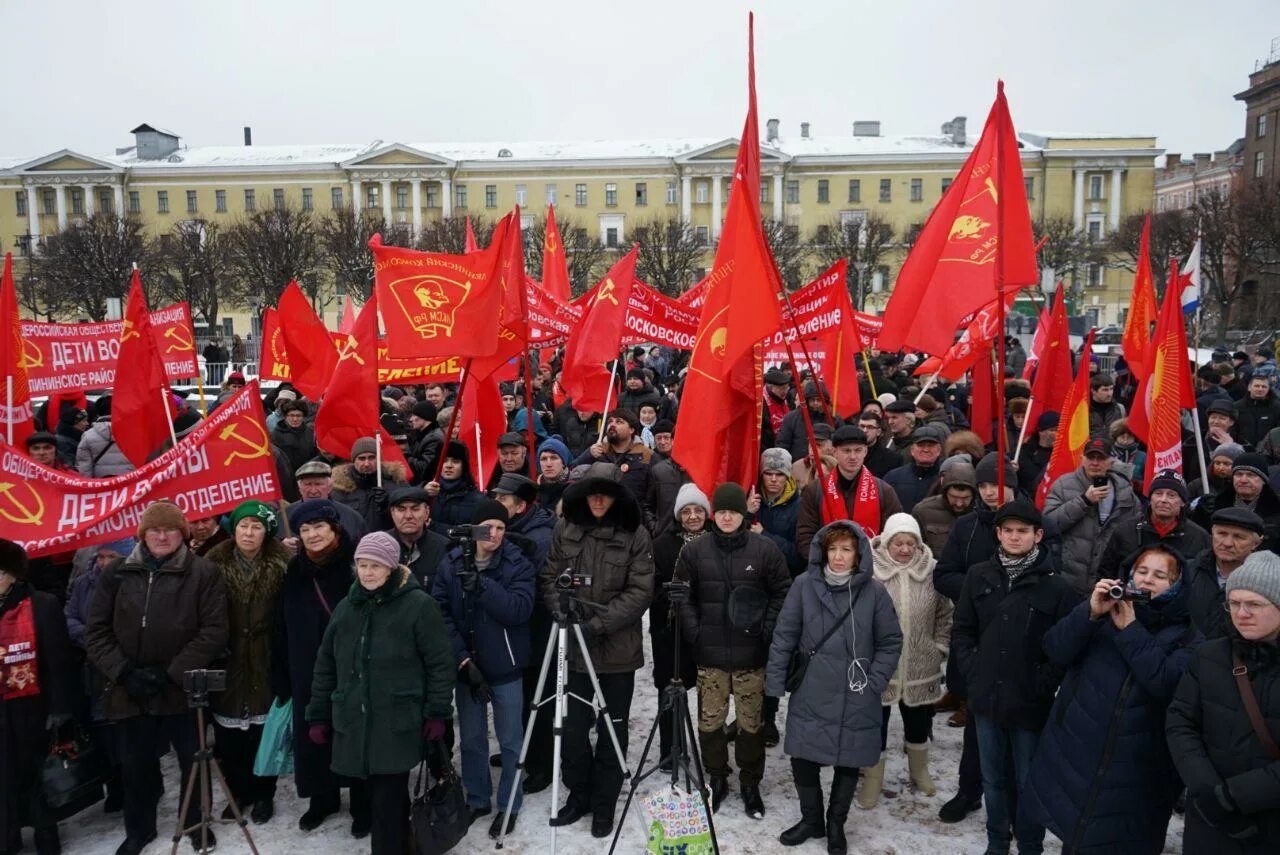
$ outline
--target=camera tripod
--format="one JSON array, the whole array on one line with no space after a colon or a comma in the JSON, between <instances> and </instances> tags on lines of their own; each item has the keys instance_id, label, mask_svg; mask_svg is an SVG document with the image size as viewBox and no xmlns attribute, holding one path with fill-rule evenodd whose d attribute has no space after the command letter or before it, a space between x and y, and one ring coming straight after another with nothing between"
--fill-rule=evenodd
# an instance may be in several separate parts
<instances>
[{"instance_id":1,"label":"camera tripod","mask_svg":"<svg viewBox=\"0 0 1280 855\"><path fill-rule=\"evenodd\" d=\"M714 854L720 854L710 801L710 792L707 786L694 726L688 707L688 690L681 677L681 640L680 604L673 602L673 669L670 684L664 688L661 694L658 713L652 725L637 767L638 771L633 780L610 846L609 855L615 852L638 787L648 777L661 770L662 758L657 758L651 768L645 770L645 761L651 749L663 715L670 715L672 737L670 783L672 787L678 786L680 775L683 770L686 792L700 791L702 795ZM674 585L687 585L687 583L664 583L669 593Z\"/></svg>"},{"instance_id":2,"label":"camera tripod","mask_svg":"<svg viewBox=\"0 0 1280 855\"><path fill-rule=\"evenodd\" d=\"M207 692L192 692L189 696L189 705L196 710L198 734L198 749L195 753L187 782L184 787L170 855L176 855L183 836L199 832L200 836L199 852L208 849L208 834L212 825L222 821L212 819L212 777L216 775L236 822L241 829L253 855L259 855L248 827L247 823L226 781L218 762L207 745L205 711L209 702ZM184 827L185 818L199 779L201 815L199 822L189 827Z\"/></svg>"},{"instance_id":3,"label":"camera tripod","mask_svg":"<svg viewBox=\"0 0 1280 855\"><path fill-rule=\"evenodd\" d=\"M572 584L566 585L557 580L558 610L556 617L555 644L549 644L543 658L517 765L517 785L512 787L505 808L505 816L510 818L540 707L554 701L551 818L555 817L558 808L561 779L560 759L564 724L569 699L576 700L591 707L597 715L603 714L606 727L625 780L632 777L619 741L580 627L580 618L573 606L594 606L572 596ZM567 665L570 630L575 638L594 694L591 700L566 691ZM555 696L542 697L549 673L553 653L556 659ZM505 820L495 848L503 849L508 824ZM557 826L551 825L551 854L556 852Z\"/></svg>"}]
</instances>

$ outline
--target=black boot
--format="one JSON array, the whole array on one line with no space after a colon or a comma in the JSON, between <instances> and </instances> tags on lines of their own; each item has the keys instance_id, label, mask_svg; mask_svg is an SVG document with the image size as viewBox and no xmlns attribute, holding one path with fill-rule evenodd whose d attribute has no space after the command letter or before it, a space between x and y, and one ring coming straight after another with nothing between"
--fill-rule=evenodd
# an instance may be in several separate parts
<instances>
[{"instance_id":1,"label":"black boot","mask_svg":"<svg viewBox=\"0 0 1280 855\"><path fill-rule=\"evenodd\" d=\"M971 813L979 809L982 804L981 795L972 796L960 791L940 808L938 816L940 821L946 823L957 823L963 820Z\"/></svg>"},{"instance_id":2,"label":"black boot","mask_svg":"<svg viewBox=\"0 0 1280 855\"><path fill-rule=\"evenodd\" d=\"M34 833L34 842L36 855L61 855L62 851L57 824L47 827L37 828Z\"/></svg>"},{"instance_id":3,"label":"black boot","mask_svg":"<svg viewBox=\"0 0 1280 855\"><path fill-rule=\"evenodd\" d=\"M554 827L564 827L572 825L584 816L591 812L591 808L586 800L580 799L571 794L555 817L550 820L549 824Z\"/></svg>"},{"instance_id":4,"label":"black boot","mask_svg":"<svg viewBox=\"0 0 1280 855\"><path fill-rule=\"evenodd\" d=\"M856 787L858 777L856 772L844 773L837 768L832 784L830 802L826 819L826 830L828 855L846 855L848 850L845 832L845 824Z\"/></svg>"},{"instance_id":5,"label":"black boot","mask_svg":"<svg viewBox=\"0 0 1280 855\"><path fill-rule=\"evenodd\" d=\"M117 766L112 768L111 775L106 782L106 796L103 809L105 813L110 814L121 812L123 805L123 788L121 780L121 768Z\"/></svg>"},{"instance_id":6,"label":"black boot","mask_svg":"<svg viewBox=\"0 0 1280 855\"><path fill-rule=\"evenodd\" d=\"M744 785L741 785L741 796L743 801L745 813L750 817L754 819L763 819L765 812L764 804L759 789L757 785Z\"/></svg>"},{"instance_id":7,"label":"black boot","mask_svg":"<svg viewBox=\"0 0 1280 855\"><path fill-rule=\"evenodd\" d=\"M795 785L801 810L801 819L797 824L783 831L779 837L779 842L785 846L798 846L810 839L823 837L825 832L823 794L820 786L810 787Z\"/></svg>"},{"instance_id":8,"label":"black boot","mask_svg":"<svg viewBox=\"0 0 1280 855\"><path fill-rule=\"evenodd\" d=\"M709 779L711 795L711 807L712 813L717 812L728 792L728 782L726 777L720 776L716 776Z\"/></svg>"},{"instance_id":9,"label":"black boot","mask_svg":"<svg viewBox=\"0 0 1280 855\"><path fill-rule=\"evenodd\" d=\"M298 823L300 830L308 832L318 827L331 815L337 812L341 804L337 793L328 795L312 797L308 808L300 818Z\"/></svg>"}]
</instances>

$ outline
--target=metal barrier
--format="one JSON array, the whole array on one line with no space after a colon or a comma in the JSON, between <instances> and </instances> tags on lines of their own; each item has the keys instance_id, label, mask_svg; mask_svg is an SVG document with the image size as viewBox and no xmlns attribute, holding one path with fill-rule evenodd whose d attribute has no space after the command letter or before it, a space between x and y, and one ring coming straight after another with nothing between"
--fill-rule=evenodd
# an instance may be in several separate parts
<instances>
[{"instance_id":1,"label":"metal barrier","mask_svg":"<svg viewBox=\"0 0 1280 855\"><path fill-rule=\"evenodd\" d=\"M258 375L258 366L257 362L231 363L206 363L202 358L201 363L203 367L203 379L206 386L215 387L221 386L228 374L238 370L248 378Z\"/></svg>"}]
</instances>

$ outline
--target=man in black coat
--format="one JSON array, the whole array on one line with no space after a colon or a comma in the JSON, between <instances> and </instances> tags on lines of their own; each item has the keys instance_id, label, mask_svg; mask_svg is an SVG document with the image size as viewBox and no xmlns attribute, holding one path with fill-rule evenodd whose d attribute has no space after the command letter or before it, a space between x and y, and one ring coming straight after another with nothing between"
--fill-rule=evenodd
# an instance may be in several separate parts
<instances>
[{"instance_id":1,"label":"man in black coat","mask_svg":"<svg viewBox=\"0 0 1280 855\"><path fill-rule=\"evenodd\" d=\"M1056 441L1060 418L1059 413L1045 412L1038 416L1034 432L1026 439L1018 456L1017 477L1018 490L1029 496L1034 495L1046 469Z\"/></svg>"},{"instance_id":2,"label":"man in black coat","mask_svg":"<svg viewBox=\"0 0 1280 855\"><path fill-rule=\"evenodd\" d=\"M1280 397L1272 390L1269 378L1256 376L1249 380L1246 397L1239 402L1237 419L1234 434L1238 442L1248 450L1255 450L1271 429L1280 425Z\"/></svg>"},{"instance_id":3,"label":"man in black coat","mask_svg":"<svg viewBox=\"0 0 1280 855\"><path fill-rule=\"evenodd\" d=\"M764 395L762 406L761 448L770 448L774 446L784 418L793 410L795 402L795 393L791 386L792 376L790 372L780 368L774 368L764 372Z\"/></svg>"},{"instance_id":4,"label":"man in black coat","mask_svg":"<svg viewBox=\"0 0 1280 855\"><path fill-rule=\"evenodd\" d=\"M773 447L785 448L791 453L793 460L799 460L809 455L809 434L802 411L797 407L784 417L778 430ZM828 389L824 383L816 383L812 379L804 382L802 389L804 397L803 406L807 408L811 425L828 424L834 429L844 424L835 413Z\"/></svg>"},{"instance_id":5,"label":"man in black coat","mask_svg":"<svg viewBox=\"0 0 1280 855\"><path fill-rule=\"evenodd\" d=\"M1262 518L1246 508L1226 507L1213 514L1210 532L1211 546L1200 553L1191 563L1186 583L1191 589L1190 609L1193 624L1208 640L1226 635L1228 620L1223 608L1225 584L1232 572L1244 563L1248 556L1262 547L1265 524Z\"/></svg>"},{"instance_id":6,"label":"man in black coat","mask_svg":"<svg viewBox=\"0 0 1280 855\"><path fill-rule=\"evenodd\" d=\"M1204 497L1197 505L1194 518L1202 527L1206 527L1216 512L1221 509L1233 507L1245 508L1253 511L1263 520L1265 527L1262 548L1274 552L1280 552L1280 498L1267 481L1267 462L1265 456L1257 453L1248 453L1238 457L1232 465L1232 485L1218 494Z\"/></svg>"},{"instance_id":7,"label":"man in black coat","mask_svg":"<svg viewBox=\"0 0 1280 855\"><path fill-rule=\"evenodd\" d=\"M859 414L856 424L866 434L868 442L868 451L864 464L875 476L884 479L888 472L902 465L902 456L900 451L891 450L888 446L888 440L884 438L884 420L876 410L869 410Z\"/></svg>"},{"instance_id":8,"label":"man in black coat","mask_svg":"<svg viewBox=\"0 0 1280 855\"><path fill-rule=\"evenodd\" d=\"M1177 470L1162 470L1152 481L1148 508L1133 527L1123 526L1114 531L1094 569L1094 578L1120 578L1122 565L1128 562L1140 548L1161 544L1178 552L1188 564L1210 546L1209 534L1202 527L1185 516L1189 495L1186 483Z\"/></svg>"},{"instance_id":9,"label":"man in black coat","mask_svg":"<svg viewBox=\"0 0 1280 855\"><path fill-rule=\"evenodd\" d=\"M743 806L751 818L763 819L764 807L759 788L765 764L764 737L762 731L765 670L773 628L792 579L781 551L768 538L752 532L747 522L747 496L736 482L719 485L712 497L713 524L709 535L687 543L677 561L673 577L689 582L689 589L672 593L672 601L688 598L680 613L682 628L691 645L698 668L699 732L703 764L710 781L713 811L719 807L728 789L728 738L724 729L731 696L735 705L738 727L735 748Z\"/></svg>"},{"instance_id":10,"label":"man in black coat","mask_svg":"<svg viewBox=\"0 0 1280 855\"><path fill-rule=\"evenodd\" d=\"M1020 814L1013 816L1013 797L1028 771L1063 672L1049 661L1042 647L1043 634L1072 610L1080 598L1067 580L1054 572L1047 549L1040 546L1044 533L1040 512L1026 499L1003 504L994 516L999 545L994 558L969 569L956 608L951 647L969 691L969 708L977 727L987 821L988 852L1008 852L1012 838L1016 836L1020 852L1042 852L1044 829ZM1014 780L1006 773L1011 758Z\"/></svg>"},{"instance_id":11,"label":"man in black coat","mask_svg":"<svg viewBox=\"0 0 1280 855\"><path fill-rule=\"evenodd\" d=\"M926 424L916 428L912 435L912 444L908 451L910 462L890 470L884 477L884 481L892 487L899 497L903 512L910 513L918 502L927 496L938 480L940 473L940 461L944 429L940 425Z\"/></svg>"},{"instance_id":12,"label":"man in black coat","mask_svg":"<svg viewBox=\"0 0 1280 855\"><path fill-rule=\"evenodd\" d=\"M575 408L571 400L567 400L555 409L555 433L559 435L569 450L572 458L580 455L596 441L602 421L601 415L593 411L580 411Z\"/></svg>"},{"instance_id":13,"label":"man in black coat","mask_svg":"<svg viewBox=\"0 0 1280 855\"><path fill-rule=\"evenodd\" d=\"M401 550L400 563L408 567L425 590L431 590L437 568L448 552L449 542L445 536L429 530L430 497L422 487L405 486L393 489L389 497L389 511L393 526L388 532L398 541Z\"/></svg>"}]
</instances>

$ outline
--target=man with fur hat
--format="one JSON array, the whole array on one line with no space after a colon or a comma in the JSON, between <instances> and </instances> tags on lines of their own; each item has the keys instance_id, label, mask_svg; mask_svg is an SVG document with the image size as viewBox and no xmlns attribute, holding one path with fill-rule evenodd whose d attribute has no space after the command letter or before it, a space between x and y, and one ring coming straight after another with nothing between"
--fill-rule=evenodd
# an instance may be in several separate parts
<instances>
[{"instance_id":1,"label":"man with fur hat","mask_svg":"<svg viewBox=\"0 0 1280 855\"><path fill-rule=\"evenodd\" d=\"M402 463L384 460L381 467L381 485L379 485L376 440L371 437L362 437L353 443L350 463L339 465L333 469L333 501L346 505L356 511L364 521L367 531L384 530L390 526L387 503L389 490L408 483L408 475Z\"/></svg>"},{"instance_id":2,"label":"man with fur hat","mask_svg":"<svg viewBox=\"0 0 1280 855\"><path fill-rule=\"evenodd\" d=\"M826 471L824 481L812 481L802 490L796 530L796 547L801 555L807 555L813 535L825 525L837 518L852 519L870 536L877 534L889 516L903 509L893 488L870 472L864 465L868 447L866 435L855 425L843 425L832 436L836 466Z\"/></svg>"},{"instance_id":3,"label":"man with fur hat","mask_svg":"<svg viewBox=\"0 0 1280 855\"><path fill-rule=\"evenodd\" d=\"M777 431L774 446L786 449L795 461L810 455L809 432L802 410L798 407L784 416ZM833 431L844 423L835 412L828 388L824 382L808 379L803 384L804 407L808 410L809 424L815 426L822 424L828 425Z\"/></svg>"},{"instance_id":4,"label":"man with fur hat","mask_svg":"<svg viewBox=\"0 0 1280 855\"><path fill-rule=\"evenodd\" d=\"M910 461L888 472L883 481L893 488L901 503L904 512L910 513L916 504L928 495L939 479L942 444L948 433L945 428L934 423L927 423L916 428L912 436L912 443L907 451Z\"/></svg>"},{"instance_id":5,"label":"man with fur hat","mask_svg":"<svg viewBox=\"0 0 1280 855\"><path fill-rule=\"evenodd\" d=\"M574 595L583 604L580 624L608 711L624 754L627 748L629 719L636 672L643 666L642 617L652 600L654 568L650 540L639 504L622 481L622 474L614 464L598 460L589 466L584 477L566 489L562 502L563 519L558 523L549 556L540 573L539 584L543 602L554 616L561 606L556 580L564 572L592 576L592 585L575 588ZM593 837L606 838L613 832L615 806L624 779L603 721L584 703L569 704L560 764L570 796L551 824L565 827L591 813ZM581 697L592 697L593 690L576 644L568 652L570 667L567 690ZM598 734L594 752L588 739L592 729Z\"/></svg>"},{"instance_id":6,"label":"man with fur hat","mask_svg":"<svg viewBox=\"0 0 1280 855\"><path fill-rule=\"evenodd\" d=\"M1114 531L1100 557L1097 567L1093 568L1095 580L1100 578L1117 579L1121 577L1122 566L1141 548L1161 544L1176 551L1189 563L1210 546L1209 534L1200 526L1185 516L1190 501L1188 488L1181 474L1175 470L1167 469L1158 473L1151 483L1148 507L1145 513L1140 512L1135 525L1122 527Z\"/></svg>"},{"instance_id":7,"label":"man with fur hat","mask_svg":"<svg viewBox=\"0 0 1280 855\"><path fill-rule=\"evenodd\" d=\"M178 756L181 783L187 781L196 748L195 724L182 687L185 671L207 668L225 651L229 635L226 590L214 565L190 552L184 541L190 529L177 505L157 500L140 514L137 545L129 556L112 562L104 569L91 606L85 644L90 662L109 680L103 704L106 717L116 723L121 735L126 838L116 855L136 855L157 835L156 812L163 785L158 759L172 746ZM184 823L194 825L201 815L198 802L192 799ZM178 798L183 786L169 790Z\"/></svg>"},{"instance_id":8,"label":"man with fur hat","mask_svg":"<svg viewBox=\"0 0 1280 855\"><path fill-rule=\"evenodd\" d=\"M609 412L603 440L593 444L574 460L574 465L590 464L596 461L608 462L618 467L622 477L622 482L631 492L633 497L642 507L647 494L652 452L638 437L642 425L635 411L621 407Z\"/></svg>"},{"instance_id":9,"label":"man with fur hat","mask_svg":"<svg viewBox=\"0 0 1280 855\"><path fill-rule=\"evenodd\" d=\"M1215 513L1219 510L1232 507L1250 509L1264 521L1265 529L1261 548L1270 551L1280 551L1280 497L1268 482L1268 469L1266 456L1256 453L1247 453L1238 457L1232 467L1231 486L1216 495L1204 497L1196 506L1194 518L1202 527L1210 523Z\"/></svg>"},{"instance_id":10,"label":"man with fur hat","mask_svg":"<svg viewBox=\"0 0 1280 855\"><path fill-rule=\"evenodd\" d=\"M681 551L673 577L690 583L687 590L677 592L685 601L681 610L682 629L690 641L698 668L699 732L703 764L710 781L712 811L718 810L728 790L728 740L725 727L730 697L734 703L738 727L735 748L743 805L748 816L761 820L765 811L759 787L764 771L763 705L765 668L773 628L792 579L782 553L770 539L754 531L746 521L749 510L747 495L737 483L722 483L713 494L711 506L713 518L709 536L694 540Z\"/></svg>"}]
</instances>

